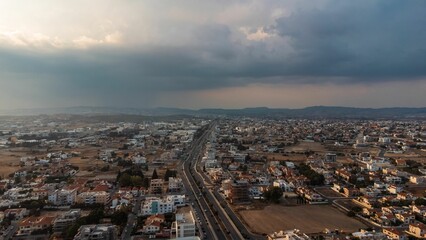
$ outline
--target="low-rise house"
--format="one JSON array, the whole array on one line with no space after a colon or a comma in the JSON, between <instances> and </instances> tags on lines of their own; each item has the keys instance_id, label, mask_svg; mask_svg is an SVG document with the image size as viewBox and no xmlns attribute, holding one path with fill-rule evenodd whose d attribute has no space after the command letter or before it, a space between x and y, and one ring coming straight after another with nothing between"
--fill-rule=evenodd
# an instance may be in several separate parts
<instances>
[{"instance_id":1,"label":"low-rise house","mask_svg":"<svg viewBox=\"0 0 426 240\"><path fill-rule=\"evenodd\" d=\"M29 215L29 211L25 208L15 208L13 209L6 209L4 212L4 216L7 218L11 218L15 220L20 220Z\"/></svg>"},{"instance_id":2,"label":"low-rise house","mask_svg":"<svg viewBox=\"0 0 426 240\"><path fill-rule=\"evenodd\" d=\"M38 217L33 216L22 219L18 224L18 230L17 235L19 236L23 235L24 236L29 235L34 231L46 230L51 227L53 222L55 218L54 216L42 216Z\"/></svg>"},{"instance_id":3,"label":"low-rise house","mask_svg":"<svg viewBox=\"0 0 426 240\"><path fill-rule=\"evenodd\" d=\"M347 187L343 188L343 193L346 197L350 197L359 196L360 194L360 192L358 188L352 188Z\"/></svg>"},{"instance_id":4,"label":"low-rise house","mask_svg":"<svg viewBox=\"0 0 426 240\"><path fill-rule=\"evenodd\" d=\"M408 239L407 234L406 236L405 232L400 229L392 228L383 228L383 232L387 237L388 239L395 240L404 240Z\"/></svg>"},{"instance_id":5,"label":"low-rise house","mask_svg":"<svg viewBox=\"0 0 426 240\"><path fill-rule=\"evenodd\" d=\"M283 191L284 192L292 192L294 190L294 186L289 183L286 181L282 179L278 179L280 180L276 180L273 182L273 186L276 187L280 187Z\"/></svg>"},{"instance_id":6,"label":"low-rise house","mask_svg":"<svg viewBox=\"0 0 426 240\"><path fill-rule=\"evenodd\" d=\"M407 213L399 213L395 214L395 216L398 220L402 222L403 225L407 225L414 222L415 220L415 216L413 214Z\"/></svg>"},{"instance_id":7,"label":"low-rise house","mask_svg":"<svg viewBox=\"0 0 426 240\"><path fill-rule=\"evenodd\" d=\"M412 183L416 184L420 184L424 182L425 181L425 177L424 176L420 176L412 175L409 177L409 181Z\"/></svg>"},{"instance_id":8,"label":"low-rise house","mask_svg":"<svg viewBox=\"0 0 426 240\"><path fill-rule=\"evenodd\" d=\"M377 213L371 219L375 221L375 222L383 226L389 226L397 222L397 221L396 217L392 214L380 213L381 212Z\"/></svg>"},{"instance_id":9,"label":"low-rise house","mask_svg":"<svg viewBox=\"0 0 426 240\"><path fill-rule=\"evenodd\" d=\"M400 200L408 201L412 201L417 199L412 193L404 191L400 191L402 192L397 193L397 199Z\"/></svg>"},{"instance_id":10,"label":"low-rise house","mask_svg":"<svg viewBox=\"0 0 426 240\"><path fill-rule=\"evenodd\" d=\"M388 188L389 193L394 194L396 194L402 191L403 191L403 187L395 185L390 185Z\"/></svg>"},{"instance_id":11,"label":"low-rise house","mask_svg":"<svg viewBox=\"0 0 426 240\"><path fill-rule=\"evenodd\" d=\"M304 233L300 232L300 230L296 229L292 230L275 232L271 234L270 233L267 237L268 240L310 240L311 238L307 235Z\"/></svg>"},{"instance_id":12,"label":"low-rise house","mask_svg":"<svg viewBox=\"0 0 426 240\"><path fill-rule=\"evenodd\" d=\"M146 234L150 234L159 232L161 229L161 225L165 220L165 218L163 214L156 214L147 218L143 227L143 232Z\"/></svg>"},{"instance_id":13,"label":"low-rise house","mask_svg":"<svg viewBox=\"0 0 426 240\"><path fill-rule=\"evenodd\" d=\"M426 238L426 225L420 222L415 222L410 224L409 225L408 231L405 232L408 233L408 234L417 238L423 239Z\"/></svg>"},{"instance_id":14,"label":"low-rise house","mask_svg":"<svg viewBox=\"0 0 426 240\"><path fill-rule=\"evenodd\" d=\"M410 206L412 207L412 212L420 216L423 216L426 212L426 206L421 206L414 205Z\"/></svg>"}]
</instances>

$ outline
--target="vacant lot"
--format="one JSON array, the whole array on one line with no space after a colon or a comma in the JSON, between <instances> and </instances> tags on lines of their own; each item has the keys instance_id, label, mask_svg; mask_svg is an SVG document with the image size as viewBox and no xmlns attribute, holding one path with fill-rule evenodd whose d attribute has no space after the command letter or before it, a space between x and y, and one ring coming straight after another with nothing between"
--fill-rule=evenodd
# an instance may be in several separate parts
<instances>
[{"instance_id":1,"label":"vacant lot","mask_svg":"<svg viewBox=\"0 0 426 240\"><path fill-rule=\"evenodd\" d=\"M315 233L323 231L325 228L332 229L340 229L346 232L351 232L366 227L365 225L353 218L348 217L330 205L307 205L290 207L275 205L271 205L262 210L241 211L240 213L245 221L252 230L257 233L270 233L282 230L297 229L307 233Z\"/></svg>"},{"instance_id":2,"label":"vacant lot","mask_svg":"<svg viewBox=\"0 0 426 240\"><path fill-rule=\"evenodd\" d=\"M322 153L326 152L326 151L325 147L318 142L303 142L303 141L297 144L297 145L285 148L285 151L290 152L290 151L299 152L312 151L320 153Z\"/></svg>"},{"instance_id":3,"label":"vacant lot","mask_svg":"<svg viewBox=\"0 0 426 240\"><path fill-rule=\"evenodd\" d=\"M20 158L26 154L19 152L11 152L8 150L6 150L5 149L0 151L0 177L3 178L7 178L9 174L13 173L18 170L20 169Z\"/></svg>"},{"instance_id":4,"label":"vacant lot","mask_svg":"<svg viewBox=\"0 0 426 240\"><path fill-rule=\"evenodd\" d=\"M107 165L104 161L96 159L90 158L86 158L84 159L80 157L73 157L68 160L69 163L75 166L78 166L80 170L88 170L100 168L106 165Z\"/></svg>"}]
</instances>

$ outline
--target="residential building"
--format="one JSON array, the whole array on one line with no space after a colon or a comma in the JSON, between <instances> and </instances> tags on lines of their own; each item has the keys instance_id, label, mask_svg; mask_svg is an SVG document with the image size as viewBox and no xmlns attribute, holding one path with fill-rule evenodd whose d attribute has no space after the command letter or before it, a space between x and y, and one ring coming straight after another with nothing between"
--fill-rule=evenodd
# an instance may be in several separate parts
<instances>
[{"instance_id":1,"label":"residential building","mask_svg":"<svg viewBox=\"0 0 426 240\"><path fill-rule=\"evenodd\" d=\"M75 223L78 218L80 218L81 214L81 210L79 209L72 209L68 211L57 217L53 222L53 231L56 232L61 232L74 223Z\"/></svg>"},{"instance_id":2,"label":"residential building","mask_svg":"<svg viewBox=\"0 0 426 240\"><path fill-rule=\"evenodd\" d=\"M163 191L163 186L164 182L163 179L151 179L150 184L150 193L153 194L161 194Z\"/></svg>"},{"instance_id":3,"label":"residential building","mask_svg":"<svg viewBox=\"0 0 426 240\"><path fill-rule=\"evenodd\" d=\"M32 216L22 219L18 224L18 230L17 235L20 236L24 236L29 235L34 231L47 229L52 226L52 224L55 218L54 216L42 216L38 217Z\"/></svg>"},{"instance_id":4,"label":"residential building","mask_svg":"<svg viewBox=\"0 0 426 240\"><path fill-rule=\"evenodd\" d=\"M305 233L301 233L300 230L296 229L292 230L275 232L271 234L269 234L267 239L270 240L310 240L311 238L307 235Z\"/></svg>"},{"instance_id":5,"label":"residential building","mask_svg":"<svg viewBox=\"0 0 426 240\"><path fill-rule=\"evenodd\" d=\"M187 237L191 237L195 236L196 231L195 220L193 212L191 207L189 206L185 207L179 208L176 214L176 220L173 224L172 228L174 229L176 235L176 239L179 239Z\"/></svg>"},{"instance_id":6,"label":"residential building","mask_svg":"<svg viewBox=\"0 0 426 240\"><path fill-rule=\"evenodd\" d=\"M117 226L110 224L100 224L96 225L82 225L79 229L77 234L75 235L74 240L118 240L118 231Z\"/></svg>"},{"instance_id":7,"label":"residential building","mask_svg":"<svg viewBox=\"0 0 426 240\"><path fill-rule=\"evenodd\" d=\"M230 194L229 196L231 203L246 203L250 202L249 193L249 185L247 181L245 180L237 180L232 182L231 183Z\"/></svg>"},{"instance_id":8,"label":"residential building","mask_svg":"<svg viewBox=\"0 0 426 240\"><path fill-rule=\"evenodd\" d=\"M163 198L151 197L147 197L141 207L141 213L143 216L157 214L161 214L170 213L174 211L175 209L174 201L171 199Z\"/></svg>"},{"instance_id":9,"label":"residential building","mask_svg":"<svg viewBox=\"0 0 426 240\"><path fill-rule=\"evenodd\" d=\"M177 192L181 191L183 185L182 180L183 179L179 178L170 177L168 181L168 191L171 192Z\"/></svg>"},{"instance_id":10,"label":"residential building","mask_svg":"<svg viewBox=\"0 0 426 240\"><path fill-rule=\"evenodd\" d=\"M95 192L84 192L80 193L77 197L77 203L89 205L94 204L106 204L110 199L110 194L104 191L97 191Z\"/></svg>"},{"instance_id":11,"label":"residential building","mask_svg":"<svg viewBox=\"0 0 426 240\"><path fill-rule=\"evenodd\" d=\"M426 225L420 222L417 222L409 224L409 227L407 233L411 235L416 237L417 238L422 238L422 239L426 238Z\"/></svg>"},{"instance_id":12,"label":"residential building","mask_svg":"<svg viewBox=\"0 0 426 240\"><path fill-rule=\"evenodd\" d=\"M48 200L51 204L59 206L72 205L75 203L76 199L77 193L76 189L68 190L61 189L57 189L48 195Z\"/></svg>"}]
</instances>

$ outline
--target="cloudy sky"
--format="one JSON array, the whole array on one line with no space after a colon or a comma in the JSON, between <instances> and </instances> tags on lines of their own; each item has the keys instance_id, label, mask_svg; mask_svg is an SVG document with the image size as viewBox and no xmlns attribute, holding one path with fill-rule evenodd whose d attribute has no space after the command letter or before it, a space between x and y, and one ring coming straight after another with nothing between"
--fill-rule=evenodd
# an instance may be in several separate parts
<instances>
[{"instance_id":1,"label":"cloudy sky","mask_svg":"<svg viewBox=\"0 0 426 240\"><path fill-rule=\"evenodd\" d=\"M426 1L422 0L345 0L321 0L315 1L287 0L237 1L223 0L210 1L116 0L78 0L68 1L46 0L0 1L0 109L81 106L152 107L160 106L193 108L214 107L228 108L266 106L295 108L316 105L371 107L386 107L397 106L426 107Z\"/></svg>"}]
</instances>

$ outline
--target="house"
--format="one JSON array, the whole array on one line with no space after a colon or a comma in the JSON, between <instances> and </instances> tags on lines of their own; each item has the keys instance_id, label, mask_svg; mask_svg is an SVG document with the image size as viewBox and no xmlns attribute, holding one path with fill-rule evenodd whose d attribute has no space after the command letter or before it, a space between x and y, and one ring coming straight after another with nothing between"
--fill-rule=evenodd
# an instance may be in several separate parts
<instances>
[{"instance_id":1,"label":"house","mask_svg":"<svg viewBox=\"0 0 426 240\"><path fill-rule=\"evenodd\" d=\"M397 221L396 217L392 214L382 213L378 212L377 214L376 212L372 218L376 223L378 223L383 226L389 226L396 222Z\"/></svg>"},{"instance_id":2,"label":"house","mask_svg":"<svg viewBox=\"0 0 426 240\"><path fill-rule=\"evenodd\" d=\"M55 218L54 216L42 216L38 217L34 216L32 216L21 220L18 224L18 230L17 235L20 236L24 236L29 235L34 231L47 229L52 226L52 224Z\"/></svg>"},{"instance_id":3,"label":"house","mask_svg":"<svg viewBox=\"0 0 426 240\"><path fill-rule=\"evenodd\" d=\"M344 180L349 181L353 176L353 174L352 174L348 171L344 169L337 169L335 172L336 175L344 179Z\"/></svg>"},{"instance_id":4,"label":"house","mask_svg":"<svg viewBox=\"0 0 426 240\"><path fill-rule=\"evenodd\" d=\"M13 209L6 209L4 212L4 216L7 218L13 218L15 220L20 220L27 216L28 216L29 213L27 209L25 208L15 208Z\"/></svg>"},{"instance_id":5,"label":"house","mask_svg":"<svg viewBox=\"0 0 426 240\"><path fill-rule=\"evenodd\" d=\"M403 225L407 225L414 222L415 220L415 216L413 214L407 213L399 213L395 214L395 216L398 220L402 222Z\"/></svg>"},{"instance_id":6,"label":"house","mask_svg":"<svg viewBox=\"0 0 426 240\"><path fill-rule=\"evenodd\" d=\"M407 200L409 201L416 200L416 198L412 193L404 191L397 193L397 199L399 200L403 200L407 201Z\"/></svg>"},{"instance_id":7,"label":"house","mask_svg":"<svg viewBox=\"0 0 426 240\"><path fill-rule=\"evenodd\" d=\"M292 185L291 185L286 181L282 179L278 179L280 180L276 180L273 182L273 186L276 187L280 187L283 191L284 192L292 192L294 190Z\"/></svg>"},{"instance_id":8,"label":"house","mask_svg":"<svg viewBox=\"0 0 426 240\"><path fill-rule=\"evenodd\" d=\"M387 239L398 240L404 240L408 239L407 235L400 229L392 228L383 228L383 233L389 238Z\"/></svg>"},{"instance_id":9,"label":"house","mask_svg":"<svg viewBox=\"0 0 426 240\"><path fill-rule=\"evenodd\" d=\"M309 236L304 233L300 232L301 231L297 229L293 229L295 230L283 231L275 232L271 234L270 233L267 237L268 240L291 240L295 239L300 240L307 240L311 239Z\"/></svg>"},{"instance_id":10,"label":"house","mask_svg":"<svg viewBox=\"0 0 426 240\"><path fill-rule=\"evenodd\" d=\"M161 225L165 220L165 218L163 214L156 214L147 218L143 227L143 232L146 234L150 234L159 232L161 229Z\"/></svg>"},{"instance_id":11,"label":"house","mask_svg":"<svg viewBox=\"0 0 426 240\"><path fill-rule=\"evenodd\" d=\"M346 197L348 197L359 196L360 194L360 192L358 188L353 188L345 187L344 189L343 187L343 192Z\"/></svg>"},{"instance_id":12,"label":"house","mask_svg":"<svg viewBox=\"0 0 426 240\"><path fill-rule=\"evenodd\" d=\"M403 189L403 187L394 185L390 185L387 190L388 190L388 192L392 194L396 194L402 191Z\"/></svg>"},{"instance_id":13,"label":"house","mask_svg":"<svg viewBox=\"0 0 426 240\"><path fill-rule=\"evenodd\" d=\"M426 206L422 206L412 205L412 212L418 215L423 216L426 212Z\"/></svg>"},{"instance_id":14,"label":"house","mask_svg":"<svg viewBox=\"0 0 426 240\"><path fill-rule=\"evenodd\" d=\"M364 207L362 213L365 216L373 216L381 211L379 210L381 209L375 208L368 208Z\"/></svg>"},{"instance_id":15,"label":"house","mask_svg":"<svg viewBox=\"0 0 426 240\"><path fill-rule=\"evenodd\" d=\"M426 225L420 222L416 222L409 224L409 226L408 231L405 232L417 238L426 238Z\"/></svg>"},{"instance_id":16,"label":"house","mask_svg":"<svg viewBox=\"0 0 426 240\"><path fill-rule=\"evenodd\" d=\"M415 184L419 184L424 182L425 178L422 176L411 175L409 179L410 182Z\"/></svg>"}]
</instances>

